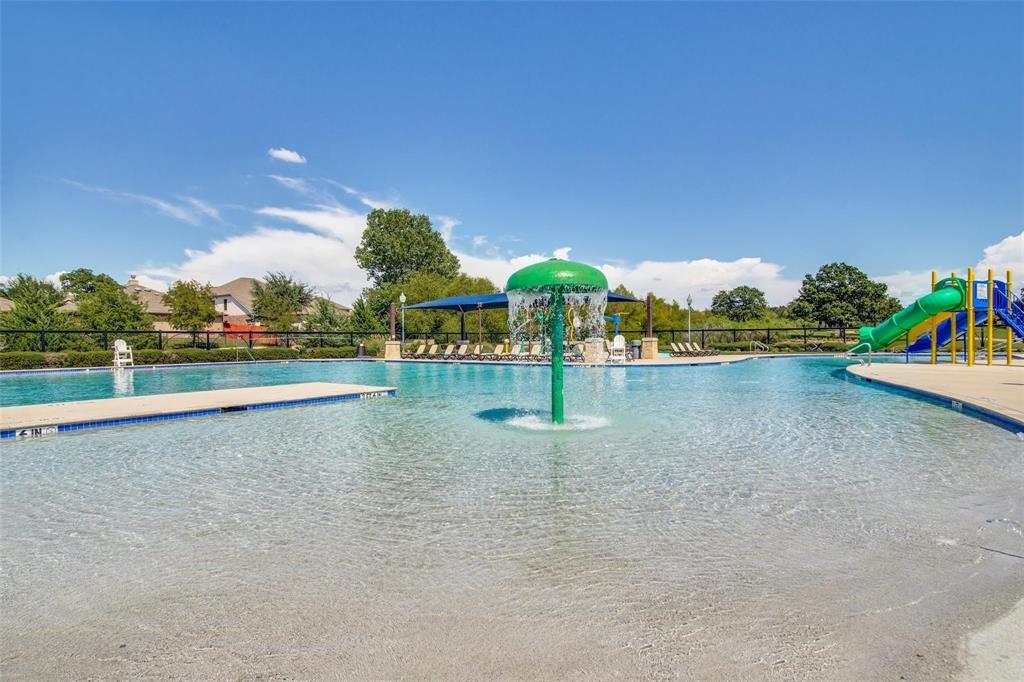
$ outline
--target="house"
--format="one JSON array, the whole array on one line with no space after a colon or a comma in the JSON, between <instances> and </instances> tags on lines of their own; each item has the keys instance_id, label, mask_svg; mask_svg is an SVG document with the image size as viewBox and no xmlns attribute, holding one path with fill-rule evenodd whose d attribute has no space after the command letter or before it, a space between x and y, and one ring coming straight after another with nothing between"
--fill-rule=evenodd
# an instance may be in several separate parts
<instances>
[{"instance_id":1,"label":"house","mask_svg":"<svg viewBox=\"0 0 1024 682\"><path fill-rule=\"evenodd\" d=\"M252 292L255 284L263 282L251 277L239 277L221 285L213 287L214 301L218 314L222 315L222 321L234 325L246 324L252 322L253 300ZM317 296L316 300L327 300L335 309L344 314L348 315L352 312L351 308ZM314 301L303 313L303 315L313 310Z\"/></svg>"},{"instance_id":2,"label":"house","mask_svg":"<svg viewBox=\"0 0 1024 682\"><path fill-rule=\"evenodd\" d=\"M171 311L164 302L162 292L140 285L135 275L133 273L124 288L129 295L134 294L152 317L154 329L162 331L173 330L169 320ZM222 327L216 322L208 328L212 331L219 331ZM74 302L70 300L62 307L62 310L74 306Z\"/></svg>"}]
</instances>

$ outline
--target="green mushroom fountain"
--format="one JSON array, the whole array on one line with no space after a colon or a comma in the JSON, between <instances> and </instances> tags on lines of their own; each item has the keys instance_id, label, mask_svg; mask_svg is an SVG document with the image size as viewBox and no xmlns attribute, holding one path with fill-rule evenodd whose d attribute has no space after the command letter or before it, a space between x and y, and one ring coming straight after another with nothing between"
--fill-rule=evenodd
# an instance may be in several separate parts
<instances>
[{"instance_id":1,"label":"green mushroom fountain","mask_svg":"<svg viewBox=\"0 0 1024 682\"><path fill-rule=\"evenodd\" d=\"M521 340L535 324L539 323L543 338L550 339L551 369L551 419L554 424L564 424L564 331L566 310L572 308L578 331L600 333L603 338L604 312L607 303L608 285L607 278L599 269L581 263L553 258L521 269L511 275L507 282L506 289L509 301L509 318L510 336L515 340Z\"/></svg>"}]
</instances>

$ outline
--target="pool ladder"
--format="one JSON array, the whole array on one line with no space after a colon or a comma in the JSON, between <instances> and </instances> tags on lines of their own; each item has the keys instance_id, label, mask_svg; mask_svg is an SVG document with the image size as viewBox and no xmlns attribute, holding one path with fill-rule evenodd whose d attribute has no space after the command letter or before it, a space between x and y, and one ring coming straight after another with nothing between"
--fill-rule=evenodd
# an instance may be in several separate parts
<instances>
[{"instance_id":1,"label":"pool ladder","mask_svg":"<svg viewBox=\"0 0 1024 682\"><path fill-rule=\"evenodd\" d=\"M236 353L236 362L240 361L240 350L244 349L249 358L250 361L255 361L255 359L247 345L240 348L241 347L235 347Z\"/></svg>"},{"instance_id":2,"label":"pool ladder","mask_svg":"<svg viewBox=\"0 0 1024 682\"><path fill-rule=\"evenodd\" d=\"M755 340L751 340L750 345L750 351L766 352L770 351L770 347L766 344Z\"/></svg>"}]
</instances>

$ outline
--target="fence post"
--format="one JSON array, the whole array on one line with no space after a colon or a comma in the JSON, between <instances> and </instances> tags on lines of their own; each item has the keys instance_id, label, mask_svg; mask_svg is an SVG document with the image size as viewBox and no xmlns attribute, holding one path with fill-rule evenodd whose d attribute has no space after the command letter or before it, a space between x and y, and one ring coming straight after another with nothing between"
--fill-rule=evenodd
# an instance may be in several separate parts
<instances>
[{"instance_id":1,"label":"fence post","mask_svg":"<svg viewBox=\"0 0 1024 682\"><path fill-rule=\"evenodd\" d=\"M41 352L45 352L46 348L46 340L44 331L39 331L40 349Z\"/></svg>"},{"instance_id":2,"label":"fence post","mask_svg":"<svg viewBox=\"0 0 1024 682\"><path fill-rule=\"evenodd\" d=\"M253 346L253 334L252 329L248 330L248 347L251 349Z\"/></svg>"},{"instance_id":3,"label":"fence post","mask_svg":"<svg viewBox=\"0 0 1024 682\"><path fill-rule=\"evenodd\" d=\"M163 349L162 331L157 330L158 340L158 349L161 350Z\"/></svg>"},{"instance_id":4,"label":"fence post","mask_svg":"<svg viewBox=\"0 0 1024 682\"><path fill-rule=\"evenodd\" d=\"M211 348L211 339L209 330L207 330L206 333L206 349L209 351Z\"/></svg>"},{"instance_id":5,"label":"fence post","mask_svg":"<svg viewBox=\"0 0 1024 682\"><path fill-rule=\"evenodd\" d=\"M808 343L807 329L805 326L802 330L803 334L803 343L805 347Z\"/></svg>"},{"instance_id":6,"label":"fence post","mask_svg":"<svg viewBox=\"0 0 1024 682\"><path fill-rule=\"evenodd\" d=\"M737 334L737 330L734 328L732 331L733 343L736 343L738 340Z\"/></svg>"},{"instance_id":7,"label":"fence post","mask_svg":"<svg viewBox=\"0 0 1024 682\"><path fill-rule=\"evenodd\" d=\"M767 334L766 338L766 342L769 346L771 343L771 330L772 329L768 328L766 330Z\"/></svg>"},{"instance_id":8,"label":"fence post","mask_svg":"<svg viewBox=\"0 0 1024 682\"><path fill-rule=\"evenodd\" d=\"M104 331L102 335L103 340L103 344L104 350L109 350L109 341L108 332Z\"/></svg>"},{"instance_id":9,"label":"fence post","mask_svg":"<svg viewBox=\"0 0 1024 682\"><path fill-rule=\"evenodd\" d=\"M701 345L702 350L706 345L705 340L705 330L702 328L700 331Z\"/></svg>"}]
</instances>

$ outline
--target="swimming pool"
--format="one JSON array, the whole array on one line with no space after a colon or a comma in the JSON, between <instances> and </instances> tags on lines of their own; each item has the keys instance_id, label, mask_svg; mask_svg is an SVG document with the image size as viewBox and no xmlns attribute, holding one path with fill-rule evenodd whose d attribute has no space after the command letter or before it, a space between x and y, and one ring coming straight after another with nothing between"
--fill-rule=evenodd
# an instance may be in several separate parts
<instances>
[{"instance_id":1,"label":"swimming pool","mask_svg":"<svg viewBox=\"0 0 1024 682\"><path fill-rule=\"evenodd\" d=\"M957 638L1024 594L1019 555L1024 553L1022 444L1012 432L935 405L845 379L841 359L782 359L703 367L570 368L566 374L566 407L576 429L547 431L548 373L543 367L381 363L299 363L134 372L127 387L110 373L2 377L4 401L34 402L309 381L397 385L398 398L224 416L37 439L2 446L2 459L2 674L31 676L175 676L510 677L528 668L538 676L673 676L692 670L728 677L837 678L944 674L954 667Z\"/></svg>"}]
</instances>

